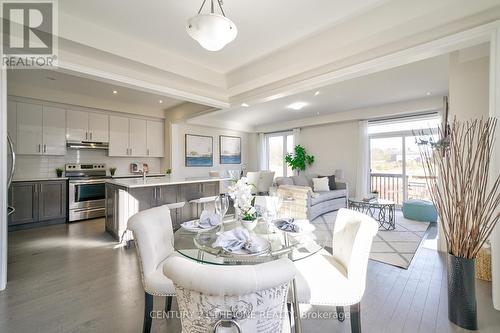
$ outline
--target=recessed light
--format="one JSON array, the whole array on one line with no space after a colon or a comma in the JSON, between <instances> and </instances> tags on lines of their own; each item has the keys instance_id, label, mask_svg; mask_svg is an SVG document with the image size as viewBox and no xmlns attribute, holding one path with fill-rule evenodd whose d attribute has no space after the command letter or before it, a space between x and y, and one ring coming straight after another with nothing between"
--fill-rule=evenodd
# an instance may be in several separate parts
<instances>
[{"instance_id":1,"label":"recessed light","mask_svg":"<svg viewBox=\"0 0 500 333\"><path fill-rule=\"evenodd\" d=\"M163 102L163 100L160 99L159 102L161 105Z\"/></svg>"},{"instance_id":2,"label":"recessed light","mask_svg":"<svg viewBox=\"0 0 500 333\"><path fill-rule=\"evenodd\" d=\"M316 91L314 94L314 96L318 96L320 93L320 91Z\"/></svg>"},{"instance_id":3,"label":"recessed light","mask_svg":"<svg viewBox=\"0 0 500 333\"><path fill-rule=\"evenodd\" d=\"M112 90L114 91L111 93L116 94L118 93L117 90Z\"/></svg>"},{"instance_id":4,"label":"recessed light","mask_svg":"<svg viewBox=\"0 0 500 333\"><path fill-rule=\"evenodd\" d=\"M296 111L300 110L309 104L305 102L296 102L287 106L288 109L296 110Z\"/></svg>"},{"instance_id":5,"label":"recessed light","mask_svg":"<svg viewBox=\"0 0 500 333\"><path fill-rule=\"evenodd\" d=\"M249 104L245 103L242 103L241 106L244 107L249 107Z\"/></svg>"},{"instance_id":6,"label":"recessed light","mask_svg":"<svg viewBox=\"0 0 500 333\"><path fill-rule=\"evenodd\" d=\"M429 96L431 95L431 92L426 92L426 95Z\"/></svg>"}]
</instances>

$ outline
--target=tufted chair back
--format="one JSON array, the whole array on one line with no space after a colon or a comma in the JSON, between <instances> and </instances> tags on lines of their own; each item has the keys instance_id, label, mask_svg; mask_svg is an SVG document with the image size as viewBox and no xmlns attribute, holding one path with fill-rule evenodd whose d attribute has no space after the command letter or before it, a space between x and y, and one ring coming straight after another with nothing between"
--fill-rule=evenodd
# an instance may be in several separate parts
<instances>
[{"instance_id":1,"label":"tufted chair back","mask_svg":"<svg viewBox=\"0 0 500 333\"><path fill-rule=\"evenodd\" d=\"M149 209L140 212L132 216L128 222L128 227L133 233L140 262L143 284L145 284L145 278L156 271L159 264L174 252L172 241L173 237L173 231L170 211L167 205Z\"/></svg>"},{"instance_id":2,"label":"tufted chair back","mask_svg":"<svg viewBox=\"0 0 500 333\"><path fill-rule=\"evenodd\" d=\"M210 332L221 322L235 321L232 328L225 327L217 332L236 332L236 327L240 328L239 332L251 332L268 333L289 332L290 328L287 313L286 303L289 284L296 274L296 270L290 259L284 258L271 262L255 265L231 266L203 265L182 257L172 256L166 260L163 269L165 275L174 282L181 316L182 332Z\"/></svg>"},{"instance_id":3,"label":"tufted chair back","mask_svg":"<svg viewBox=\"0 0 500 333\"><path fill-rule=\"evenodd\" d=\"M361 213L343 208L339 210L337 216L334 228L333 243L333 257L344 266L348 279L361 295L363 295L366 282L366 275L369 256L373 238L376 234L378 230L378 224L373 218Z\"/></svg>"}]
</instances>

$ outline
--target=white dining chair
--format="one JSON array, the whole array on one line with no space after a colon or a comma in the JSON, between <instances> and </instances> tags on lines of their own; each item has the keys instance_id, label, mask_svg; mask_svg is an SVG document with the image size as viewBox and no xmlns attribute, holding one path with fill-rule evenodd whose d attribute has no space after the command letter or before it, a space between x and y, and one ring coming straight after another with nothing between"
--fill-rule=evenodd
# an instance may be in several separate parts
<instances>
[{"instance_id":1,"label":"white dining chair","mask_svg":"<svg viewBox=\"0 0 500 333\"><path fill-rule=\"evenodd\" d=\"M258 186L260 174L259 170L255 172L247 172L246 176L248 185L251 185L251 193L253 194L257 194L258 192Z\"/></svg>"},{"instance_id":2,"label":"white dining chair","mask_svg":"<svg viewBox=\"0 0 500 333\"><path fill-rule=\"evenodd\" d=\"M289 259L285 258L263 264L234 266L205 265L182 257L170 257L165 262L163 269L166 276L173 281L176 289L178 305L182 315L181 320L182 332L236 332L257 332L261 333L290 332L290 328L286 304L289 285L296 273L295 267Z\"/></svg>"},{"instance_id":3,"label":"white dining chair","mask_svg":"<svg viewBox=\"0 0 500 333\"><path fill-rule=\"evenodd\" d=\"M339 209L334 227L333 242L333 255L323 251L308 258L295 262L298 273L296 277L297 297L298 302L303 304L336 306L338 311L343 312L343 306L350 306L351 332L361 332L360 303L365 290L368 260L373 238L378 230L378 224L374 219L361 213L346 209ZM340 316L339 320L343 321Z\"/></svg>"},{"instance_id":4,"label":"white dining chair","mask_svg":"<svg viewBox=\"0 0 500 333\"><path fill-rule=\"evenodd\" d=\"M133 233L138 257L143 286L145 293L145 304L144 311L143 332L150 332L152 321L151 312L153 309L153 296L166 296L165 307L166 312L170 311L172 302L172 297L175 296L175 289L172 281L165 276L162 270L163 264L174 252L172 241L173 235L172 221L168 205L161 206L142 211L132 216L128 221L128 229Z\"/></svg>"}]
</instances>

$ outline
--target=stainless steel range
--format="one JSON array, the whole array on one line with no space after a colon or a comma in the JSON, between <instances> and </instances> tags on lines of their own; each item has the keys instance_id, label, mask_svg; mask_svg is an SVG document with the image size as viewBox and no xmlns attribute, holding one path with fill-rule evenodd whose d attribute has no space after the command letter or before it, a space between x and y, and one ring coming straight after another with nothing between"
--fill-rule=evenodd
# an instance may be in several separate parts
<instances>
[{"instance_id":1,"label":"stainless steel range","mask_svg":"<svg viewBox=\"0 0 500 333\"><path fill-rule=\"evenodd\" d=\"M111 177L106 176L106 164L66 164L65 169L65 173L69 180L68 200L69 206L69 222L93 218L105 217L105 185L106 179Z\"/></svg>"}]
</instances>

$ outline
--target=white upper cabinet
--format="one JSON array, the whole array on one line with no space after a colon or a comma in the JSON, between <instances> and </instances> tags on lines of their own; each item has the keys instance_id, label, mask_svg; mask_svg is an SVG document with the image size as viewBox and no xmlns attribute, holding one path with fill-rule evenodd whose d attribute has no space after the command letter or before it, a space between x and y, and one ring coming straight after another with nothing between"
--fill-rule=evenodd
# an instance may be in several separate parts
<instances>
[{"instance_id":1,"label":"white upper cabinet","mask_svg":"<svg viewBox=\"0 0 500 333\"><path fill-rule=\"evenodd\" d=\"M43 109L41 105L26 103L17 103L17 154L25 154L40 155L42 154L43 136Z\"/></svg>"},{"instance_id":2,"label":"white upper cabinet","mask_svg":"<svg viewBox=\"0 0 500 333\"><path fill-rule=\"evenodd\" d=\"M109 115L82 111L67 110L66 138L70 141L80 141L103 142L109 142Z\"/></svg>"},{"instance_id":3,"label":"white upper cabinet","mask_svg":"<svg viewBox=\"0 0 500 333\"><path fill-rule=\"evenodd\" d=\"M153 121L147 120L147 155L151 157L164 157L164 127L163 122Z\"/></svg>"},{"instance_id":4,"label":"white upper cabinet","mask_svg":"<svg viewBox=\"0 0 500 333\"><path fill-rule=\"evenodd\" d=\"M116 116L109 116L109 156L130 156L129 151L129 118Z\"/></svg>"},{"instance_id":5,"label":"white upper cabinet","mask_svg":"<svg viewBox=\"0 0 500 333\"><path fill-rule=\"evenodd\" d=\"M109 142L109 116L105 114L93 113L89 113L88 116L89 131L90 141L97 142Z\"/></svg>"},{"instance_id":6,"label":"white upper cabinet","mask_svg":"<svg viewBox=\"0 0 500 333\"><path fill-rule=\"evenodd\" d=\"M64 109L51 107L43 106L43 142L42 153L46 155L65 155L66 149L66 142L65 138L66 130L66 112Z\"/></svg>"},{"instance_id":7,"label":"white upper cabinet","mask_svg":"<svg viewBox=\"0 0 500 333\"><path fill-rule=\"evenodd\" d=\"M67 110L66 117L66 139L69 141L89 141L88 124L88 112L79 111Z\"/></svg>"},{"instance_id":8,"label":"white upper cabinet","mask_svg":"<svg viewBox=\"0 0 500 333\"><path fill-rule=\"evenodd\" d=\"M133 156L139 156L137 157L147 156L147 120L136 119L130 118L130 134L129 139L130 155Z\"/></svg>"},{"instance_id":9,"label":"white upper cabinet","mask_svg":"<svg viewBox=\"0 0 500 333\"><path fill-rule=\"evenodd\" d=\"M66 123L65 118L66 113L64 109L48 107L37 104L18 102L16 110L17 116L17 154L44 155L64 155L66 151L65 142Z\"/></svg>"}]
</instances>

